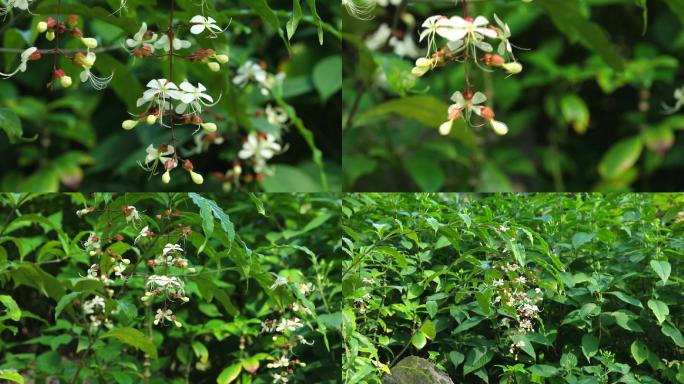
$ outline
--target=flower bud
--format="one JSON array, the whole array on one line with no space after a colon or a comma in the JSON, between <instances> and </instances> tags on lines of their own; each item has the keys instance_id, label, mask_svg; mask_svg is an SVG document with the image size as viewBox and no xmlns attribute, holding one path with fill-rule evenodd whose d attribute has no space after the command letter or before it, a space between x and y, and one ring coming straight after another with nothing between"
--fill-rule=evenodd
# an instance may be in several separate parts
<instances>
[{"instance_id":1,"label":"flower bud","mask_svg":"<svg viewBox=\"0 0 684 384\"><path fill-rule=\"evenodd\" d=\"M439 133L444 136L450 135L449 134L452 128L454 122L453 120L449 120L441 125L439 128Z\"/></svg>"},{"instance_id":2,"label":"flower bud","mask_svg":"<svg viewBox=\"0 0 684 384\"><path fill-rule=\"evenodd\" d=\"M480 112L481 116L487 120L491 120L494 119L495 115L494 111L489 107L486 107L486 106L482 108Z\"/></svg>"},{"instance_id":3,"label":"flower bud","mask_svg":"<svg viewBox=\"0 0 684 384\"><path fill-rule=\"evenodd\" d=\"M221 64L225 64L229 62L229 56L224 54L219 54L215 56L215 59Z\"/></svg>"},{"instance_id":4,"label":"flower bud","mask_svg":"<svg viewBox=\"0 0 684 384\"><path fill-rule=\"evenodd\" d=\"M125 258L120 261L124 262L122 263L128 265L130 264L130 260Z\"/></svg>"},{"instance_id":5,"label":"flower bud","mask_svg":"<svg viewBox=\"0 0 684 384\"><path fill-rule=\"evenodd\" d=\"M147 116L146 120L147 124L152 125L156 123L158 119L157 115L151 114Z\"/></svg>"},{"instance_id":6,"label":"flower bud","mask_svg":"<svg viewBox=\"0 0 684 384\"><path fill-rule=\"evenodd\" d=\"M132 120L125 120L122 124L122 128L128 130L130 130L136 127L139 122L140 121Z\"/></svg>"},{"instance_id":7,"label":"flower bud","mask_svg":"<svg viewBox=\"0 0 684 384\"><path fill-rule=\"evenodd\" d=\"M174 321L174 325L179 328L183 326L182 325L179 321Z\"/></svg>"},{"instance_id":8,"label":"flower bud","mask_svg":"<svg viewBox=\"0 0 684 384\"><path fill-rule=\"evenodd\" d=\"M67 25L72 28L76 26L78 22L78 15L72 14L70 16L69 14L67 21Z\"/></svg>"},{"instance_id":9,"label":"flower bud","mask_svg":"<svg viewBox=\"0 0 684 384\"><path fill-rule=\"evenodd\" d=\"M505 123L494 120L490 120L490 124L495 133L499 135L506 135L508 132L508 127Z\"/></svg>"},{"instance_id":10,"label":"flower bud","mask_svg":"<svg viewBox=\"0 0 684 384\"><path fill-rule=\"evenodd\" d=\"M79 28L75 27L71 30L71 35L75 38L83 38L83 33Z\"/></svg>"},{"instance_id":11,"label":"flower bud","mask_svg":"<svg viewBox=\"0 0 684 384\"><path fill-rule=\"evenodd\" d=\"M81 38L81 40L86 47L90 49L93 49L97 47L98 45L98 43L96 39L92 38Z\"/></svg>"},{"instance_id":12,"label":"flower bud","mask_svg":"<svg viewBox=\"0 0 684 384\"><path fill-rule=\"evenodd\" d=\"M209 68L212 72L216 72L220 71L220 67L219 63L213 62L212 62L207 63L207 64Z\"/></svg>"},{"instance_id":13,"label":"flower bud","mask_svg":"<svg viewBox=\"0 0 684 384\"><path fill-rule=\"evenodd\" d=\"M162 183L167 184L169 183L171 179L170 172L168 169L162 176Z\"/></svg>"},{"instance_id":14,"label":"flower bud","mask_svg":"<svg viewBox=\"0 0 684 384\"><path fill-rule=\"evenodd\" d=\"M54 31L48 31L46 34L46 39L49 41L53 41L55 39L55 35Z\"/></svg>"},{"instance_id":15,"label":"flower bud","mask_svg":"<svg viewBox=\"0 0 684 384\"><path fill-rule=\"evenodd\" d=\"M38 23L36 27L38 32L41 33L43 33L47 31L48 26L46 22L44 21L42 21Z\"/></svg>"},{"instance_id":16,"label":"flower bud","mask_svg":"<svg viewBox=\"0 0 684 384\"><path fill-rule=\"evenodd\" d=\"M60 77L60 83L63 88L67 88L71 86L72 84L72 78L69 76L65 75Z\"/></svg>"},{"instance_id":17,"label":"flower bud","mask_svg":"<svg viewBox=\"0 0 684 384\"><path fill-rule=\"evenodd\" d=\"M193 182L198 185L203 184L203 176L191 170L189 171L190 175Z\"/></svg>"},{"instance_id":18,"label":"flower bud","mask_svg":"<svg viewBox=\"0 0 684 384\"><path fill-rule=\"evenodd\" d=\"M507 72L511 74L517 74L521 72L523 68L521 64L517 62L512 62L508 63L505 63L500 66Z\"/></svg>"},{"instance_id":19,"label":"flower bud","mask_svg":"<svg viewBox=\"0 0 684 384\"><path fill-rule=\"evenodd\" d=\"M141 300L141 301L145 302L149 300L150 296L146 295L142 297Z\"/></svg>"},{"instance_id":20,"label":"flower bud","mask_svg":"<svg viewBox=\"0 0 684 384\"><path fill-rule=\"evenodd\" d=\"M211 133L215 132L217 131L217 127L215 123L213 123L209 122L211 123L205 123L201 124L201 126L206 132Z\"/></svg>"},{"instance_id":21,"label":"flower bud","mask_svg":"<svg viewBox=\"0 0 684 384\"><path fill-rule=\"evenodd\" d=\"M189 267L191 268L188 268L188 272L191 273L195 273L196 271L197 270L193 267Z\"/></svg>"},{"instance_id":22,"label":"flower bud","mask_svg":"<svg viewBox=\"0 0 684 384\"><path fill-rule=\"evenodd\" d=\"M187 303L190 300L189 297L182 297L181 299L182 301Z\"/></svg>"}]
</instances>

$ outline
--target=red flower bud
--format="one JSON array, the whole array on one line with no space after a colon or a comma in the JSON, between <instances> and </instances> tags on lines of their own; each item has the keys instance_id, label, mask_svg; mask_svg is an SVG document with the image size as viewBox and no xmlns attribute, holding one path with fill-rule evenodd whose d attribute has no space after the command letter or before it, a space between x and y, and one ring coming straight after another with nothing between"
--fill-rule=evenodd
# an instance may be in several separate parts
<instances>
[{"instance_id":1,"label":"red flower bud","mask_svg":"<svg viewBox=\"0 0 684 384\"><path fill-rule=\"evenodd\" d=\"M189 160L185 160L183 164L183 167L187 170L192 171L193 169L193 165L191 161Z\"/></svg>"},{"instance_id":2,"label":"red flower bud","mask_svg":"<svg viewBox=\"0 0 684 384\"><path fill-rule=\"evenodd\" d=\"M490 120L494 119L495 115L494 111L490 108L485 106L481 110L481 114L485 119Z\"/></svg>"}]
</instances>

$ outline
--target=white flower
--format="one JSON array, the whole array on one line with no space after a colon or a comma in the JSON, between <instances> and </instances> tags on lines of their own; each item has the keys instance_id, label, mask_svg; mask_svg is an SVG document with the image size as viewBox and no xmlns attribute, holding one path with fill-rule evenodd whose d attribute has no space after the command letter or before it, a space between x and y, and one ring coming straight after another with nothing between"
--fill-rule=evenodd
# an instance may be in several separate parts
<instances>
[{"instance_id":1,"label":"white flower","mask_svg":"<svg viewBox=\"0 0 684 384\"><path fill-rule=\"evenodd\" d=\"M492 285L495 287L499 287L504 285L504 281L503 279L493 280Z\"/></svg>"},{"instance_id":2,"label":"white flower","mask_svg":"<svg viewBox=\"0 0 684 384\"><path fill-rule=\"evenodd\" d=\"M665 114L671 114L676 112L680 110L684 105L684 87L675 90L673 96L676 102L674 106L669 106L663 102L662 105Z\"/></svg>"},{"instance_id":3,"label":"white flower","mask_svg":"<svg viewBox=\"0 0 684 384\"><path fill-rule=\"evenodd\" d=\"M144 92L142 97L138 99L136 105L139 107L147 103L153 103L155 104L164 110L171 110L171 104L167 99L172 99L179 100L182 94L174 83L165 79L152 79L147 84L148 89Z\"/></svg>"},{"instance_id":4,"label":"white flower","mask_svg":"<svg viewBox=\"0 0 684 384\"><path fill-rule=\"evenodd\" d=\"M435 44L435 35L439 34L443 37L443 30L452 28L447 17L440 15L436 15L428 18L423 22L422 26L423 30L420 35L419 41L424 40L427 36L428 40L428 56Z\"/></svg>"},{"instance_id":5,"label":"white flower","mask_svg":"<svg viewBox=\"0 0 684 384\"><path fill-rule=\"evenodd\" d=\"M279 107L274 107L269 104L266 108L265 111L267 121L272 125L279 127L284 125L289 121L289 117L284 109Z\"/></svg>"},{"instance_id":6,"label":"white flower","mask_svg":"<svg viewBox=\"0 0 684 384\"><path fill-rule=\"evenodd\" d=\"M179 99L180 103L176 106L175 111L178 114L184 114L189 105L190 109L190 113L193 115L200 115L204 107L210 107L216 104L211 96L205 93L206 89L200 82L196 87L187 81L183 81L179 87L182 92Z\"/></svg>"},{"instance_id":7,"label":"white flower","mask_svg":"<svg viewBox=\"0 0 684 384\"><path fill-rule=\"evenodd\" d=\"M274 290L280 286L283 286L288 284L288 280L285 278L281 276L277 276L277 277L275 281L270 288L272 290Z\"/></svg>"},{"instance_id":8,"label":"white flower","mask_svg":"<svg viewBox=\"0 0 684 384\"><path fill-rule=\"evenodd\" d=\"M258 173L264 168L267 160L272 158L276 154L282 152L282 146L276 141L276 137L270 134L266 134L261 137L256 133L250 133L242 148L238 154L238 157L242 159L248 159L253 158L255 163L255 169Z\"/></svg>"},{"instance_id":9,"label":"white flower","mask_svg":"<svg viewBox=\"0 0 684 384\"><path fill-rule=\"evenodd\" d=\"M161 321L163 323L168 320L169 321L175 321L172 317L173 313L170 309L163 310L160 308L159 310L158 308L155 316L154 325L158 325Z\"/></svg>"},{"instance_id":10,"label":"white flower","mask_svg":"<svg viewBox=\"0 0 684 384\"><path fill-rule=\"evenodd\" d=\"M88 238L84 243L85 250L89 250L98 249L101 247L99 238L95 233L91 233Z\"/></svg>"},{"instance_id":11,"label":"white flower","mask_svg":"<svg viewBox=\"0 0 684 384\"><path fill-rule=\"evenodd\" d=\"M157 34L152 32L150 36L147 32L147 23L143 22L139 31L134 35L132 39L128 38L125 42L126 46L132 49L143 47L147 47L153 52L155 47L151 44L157 40ZM146 35L151 37L145 39Z\"/></svg>"},{"instance_id":12,"label":"white flower","mask_svg":"<svg viewBox=\"0 0 684 384\"><path fill-rule=\"evenodd\" d=\"M118 264L113 266L113 271L114 271L116 276L122 277L122 275L126 268L126 266L124 263L120 263Z\"/></svg>"},{"instance_id":13,"label":"white flower","mask_svg":"<svg viewBox=\"0 0 684 384\"><path fill-rule=\"evenodd\" d=\"M97 279L98 277L99 265L97 264L92 264L90 268L88 269L87 274L87 278L92 279Z\"/></svg>"},{"instance_id":14,"label":"white flower","mask_svg":"<svg viewBox=\"0 0 684 384\"><path fill-rule=\"evenodd\" d=\"M242 66L238 68L237 75L233 79L233 83L239 86L244 87L250 80L254 80L260 83L265 82L267 77L267 72L258 64L251 61L246 61Z\"/></svg>"},{"instance_id":15,"label":"white flower","mask_svg":"<svg viewBox=\"0 0 684 384\"><path fill-rule=\"evenodd\" d=\"M171 49L171 44L168 35L164 34L154 43L154 47L162 49L166 52L169 52ZM192 45L188 40L182 40L178 38L174 37L173 42L173 50L178 50L188 48Z\"/></svg>"},{"instance_id":16,"label":"white flower","mask_svg":"<svg viewBox=\"0 0 684 384\"><path fill-rule=\"evenodd\" d=\"M151 235L151 231L149 230L149 226L144 226L146 227L143 227L139 234L134 240L134 244L142 237L148 237Z\"/></svg>"},{"instance_id":17,"label":"white flower","mask_svg":"<svg viewBox=\"0 0 684 384\"><path fill-rule=\"evenodd\" d=\"M437 33L441 36L451 41L458 41L467 37L470 43L475 43L484 39L484 37L496 38L498 34L495 30L487 27L489 22L484 16L477 16L474 21L467 20L458 16L452 16L447 23L443 23L446 27L437 29Z\"/></svg>"},{"instance_id":18,"label":"white flower","mask_svg":"<svg viewBox=\"0 0 684 384\"><path fill-rule=\"evenodd\" d=\"M304 282L300 282L299 285L299 290L301 294L306 296L306 295L312 291L313 291L313 284L309 282L309 283Z\"/></svg>"},{"instance_id":19,"label":"white flower","mask_svg":"<svg viewBox=\"0 0 684 384\"><path fill-rule=\"evenodd\" d=\"M216 20L211 17L205 17L201 15L197 15L192 17L190 21L192 25L190 29L191 34L201 34L205 29L209 32L211 37L217 37L217 34L225 31L216 24Z\"/></svg>"},{"instance_id":20,"label":"white flower","mask_svg":"<svg viewBox=\"0 0 684 384\"><path fill-rule=\"evenodd\" d=\"M299 318L295 317L291 318L293 319L281 319L281 320L276 327L276 332L292 331L296 331L298 329L303 327L304 325Z\"/></svg>"},{"instance_id":21,"label":"white flower","mask_svg":"<svg viewBox=\"0 0 684 384\"><path fill-rule=\"evenodd\" d=\"M173 146L167 145L165 150L161 151L157 149L151 144L146 148L147 155L145 159L145 163L146 165L150 163L159 161L163 164L171 158L166 156L174 154L175 150Z\"/></svg>"},{"instance_id":22,"label":"white flower","mask_svg":"<svg viewBox=\"0 0 684 384\"><path fill-rule=\"evenodd\" d=\"M125 212L125 216L127 224L128 223L132 221L135 222L135 221L139 221L141 219L139 213L136 208L135 206L127 206Z\"/></svg>"},{"instance_id":23,"label":"white flower","mask_svg":"<svg viewBox=\"0 0 684 384\"><path fill-rule=\"evenodd\" d=\"M519 284L525 284L527 280L524 276L521 276L517 278L516 281Z\"/></svg>"},{"instance_id":24,"label":"white flower","mask_svg":"<svg viewBox=\"0 0 684 384\"><path fill-rule=\"evenodd\" d=\"M496 14L494 14L495 21L498 25L499 29L498 33L498 37L501 41L497 49L497 53L502 56L507 52L511 55L511 57L515 60L513 54L512 45L509 40L511 36L511 32L509 26L505 23L500 20Z\"/></svg>"},{"instance_id":25,"label":"white flower","mask_svg":"<svg viewBox=\"0 0 684 384\"><path fill-rule=\"evenodd\" d=\"M30 59L32 55L39 50L35 47L30 47L22 52L20 56L20 64L14 72L7 74L0 72L0 76L4 78L4 79L8 79L15 75L16 73L21 72L25 72L27 68L27 63Z\"/></svg>"},{"instance_id":26,"label":"white flower","mask_svg":"<svg viewBox=\"0 0 684 384\"><path fill-rule=\"evenodd\" d=\"M419 47L415 43L412 36L407 35L400 39L396 36L392 36L389 41L389 46L393 47L393 51L397 56L404 57L414 58L420 56Z\"/></svg>"},{"instance_id":27,"label":"white flower","mask_svg":"<svg viewBox=\"0 0 684 384\"><path fill-rule=\"evenodd\" d=\"M30 4L32 0L7 0L5 1L6 5L4 7L0 7L0 15L4 16L8 13L10 9L15 8L17 8L24 11L28 10Z\"/></svg>"},{"instance_id":28,"label":"white flower","mask_svg":"<svg viewBox=\"0 0 684 384\"><path fill-rule=\"evenodd\" d=\"M169 253L174 252L182 253L183 251L183 249L177 244L171 244L169 243L164 246L162 254L165 256Z\"/></svg>"},{"instance_id":29,"label":"white flower","mask_svg":"<svg viewBox=\"0 0 684 384\"><path fill-rule=\"evenodd\" d=\"M376 50L380 49L384 47L388 40L392 35L392 31L388 24L383 23L375 32L367 37L365 41L367 47L371 50Z\"/></svg>"}]
</instances>

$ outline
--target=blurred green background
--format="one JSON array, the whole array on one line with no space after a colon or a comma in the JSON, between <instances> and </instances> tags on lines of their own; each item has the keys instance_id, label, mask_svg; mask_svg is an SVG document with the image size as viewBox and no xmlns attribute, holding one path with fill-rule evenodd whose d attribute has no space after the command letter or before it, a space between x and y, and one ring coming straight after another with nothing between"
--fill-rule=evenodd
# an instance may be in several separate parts
<instances>
[{"instance_id":1,"label":"blurred green background","mask_svg":"<svg viewBox=\"0 0 684 384\"><path fill-rule=\"evenodd\" d=\"M470 16L483 15L493 22L494 13L511 26L513 43L527 50L516 50L516 56L525 68L521 74L509 77L499 72L470 71L474 88L486 93L499 119L509 124L510 134L499 138L488 127L472 128L457 126L448 137L439 136L437 129L446 119L450 94L464 88L463 65L457 63L433 70L418 80L410 74L414 58L397 56L389 43L371 52L363 42L384 23L393 28L394 36L411 35L417 45L420 24L430 15L461 15L463 2L445 1L390 1L386 7L376 7L372 20L359 20L344 14L343 156L343 189L359 191L560 191L615 190L666 191L683 189L684 143L678 139L684 126L683 115L664 115L662 103L675 105L674 91L684 84L680 66L684 44L684 3L676 0L535 0L529 3L518 0L469 1ZM420 55L424 55L427 44L420 44Z\"/></svg>"},{"instance_id":2,"label":"blurred green background","mask_svg":"<svg viewBox=\"0 0 684 384\"><path fill-rule=\"evenodd\" d=\"M145 148L151 143L158 145L170 136L167 129L141 124L131 132L121 129L121 122L142 111L134 105L149 80L168 76L167 59L150 58L134 59L122 48L123 39L132 37L144 20L152 31L166 30L170 1L128 0L126 11L111 15L119 6L119 0L62 0L62 14L80 14L80 27L86 35L96 37L103 52L98 52L93 72L105 76L114 71L114 78L108 89L98 92L78 81L79 70L62 56L60 66L75 80L71 89L50 91L45 87L51 78L52 56L45 55L42 60L29 62L27 72L0 82L0 148L0 190L29 191L82 190L86 191L187 190L222 190L222 183L210 174L223 174L230 169L248 132L272 130L261 113L268 104L276 105L262 96L257 87L238 88L231 84L237 70L245 61L264 62L269 73L285 72L287 76L283 88L284 103L292 107L312 137L309 144L300 130L291 125L284 134L285 153L274 157L275 173L260 183L242 183L242 189L276 191L322 191L327 180L329 190L340 190L340 133L341 107L340 40L341 10L339 5L321 1L299 1L303 17L287 44L286 24L292 19L294 1L207 0L207 15L216 19L219 26L231 25L219 38L211 39L184 31L180 37L193 40L193 47L183 52L191 53L197 48L214 48L230 55L231 62L217 73L209 72L206 65L175 59L173 79L178 85L185 77L194 84L199 80L215 99L222 95L220 103L213 109L224 143L211 145L197 154L186 153L198 171L204 175L205 183L201 186L194 185L183 171L176 171L169 186L161 184L159 175L151 178L136 164L145 158ZM31 7L32 15L15 9L0 25L0 39L4 50L0 57L0 72L13 71L19 63L18 54L6 51L34 46L49 49L55 45L36 33L35 24L56 12L56 0L34 0ZM176 0L175 18L178 24L201 12L201 1ZM190 152L199 147L190 133L193 128L184 127L178 130L185 149ZM65 48L84 48L77 39L63 38ZM35 139L25 142L19 137ZM323 45L318 43L322 33Z\"/></svg>"}]
</instances>

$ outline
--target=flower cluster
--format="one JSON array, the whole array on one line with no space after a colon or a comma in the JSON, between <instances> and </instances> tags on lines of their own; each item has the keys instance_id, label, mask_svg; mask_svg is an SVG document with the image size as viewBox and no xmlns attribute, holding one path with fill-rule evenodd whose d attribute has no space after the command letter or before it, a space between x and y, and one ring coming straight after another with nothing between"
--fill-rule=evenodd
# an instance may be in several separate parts
<instances>
[{"instance_id":1,"label":"flower cluster","mask_svg":"<svg viewBox=\"0 0 684 384\"><path fill-rule=\"evenodd\" d=\"M105 77L99 77L92 73L91 70L97 58L96 54L92 50L98 47L98 41L94 38L85 36L78 26L79 18L75 15L70 15L65 23L51 17L37 23L37 31L41 34L45 34L45 38L49 41L56 40L56 47L53 53L57 55L61 53L70 58L72 63L82 70L79 76L82 83L90 83L95 89L100 90L105 89L113 77L113 73ZM85 52L80 51L70 56L60 51L59 44L60 37L67 34L71 35L74 38L79 40L86 48ZM61 68L53 67L53 79L49 86L50 86L57 80L64 89L72 85L72 79Z\"/></svg>"},{"instance_id":2,"label":"flower cluster","mask_svg":"<svg viewBox=\"0 0 684 384\"><path fill-rule=\"evenodd\" d=\"M113 324L110 319L105 316L105 302L103 298L99 296L96 296L92 299L84 302L82 306L83 313L87 316L90 322L90 330L95 331L102 325L109 329L113 328Z\"/></svg>"},{"instance_id":3,"label":"flower cluster","mask_svg":"<svg viewBox=\"0 0 684 384\"><path fill-rule=\"evenodd\" d=\"M485 71L491 71L491 68L499 68L510 74L516 74L522 72L522 66L515 58L510 40L511 32L509 26L494 15L497 26L490 25L489 20L483 16L478 16L474 19L468 17L435 15L426 19L422 25L423 30L420 34L420 41L427 40L428 48L426 57L422 57L417 60L412 71L414 75L419 77L436 68L445 66L450 62L461 62L466 66L465 75L465 90L455 92L451 99L454 103L447 109L448 120L440 126L439 132L443 135L448 135L457 120L464 119L470 126L476 126L471 118L476 115L493 129L496 134L505 135L508 131L508 127L503 123L494 119L495 115L491 108L481 104L488 100L482 92L472 92L467 66L470 61ZM443 46L438 46L437 37L444 38L448 43ZM496 50L492 44L496 42Z\"/></svg>"},{"instance_id":4,"label":"flower cluster","mask_svg":"<svg viewBox=\"0 0 684 384\"><path fill-rule=\"evenodd\" d=\"M300 317L311 315L311 311L307 308L295 302L289 305L288 310L293 314L287 317L284 311L280 311L281 317L277 319L268 319L262 322L262 333L273 333L272 339L275 348L282 351L281 356L266 366L269 368L279 370L272 373L273 383L289 383L296 367L307 365L298 359L291 357L291 350L299 344L312 345L313 343L306 340L301 333L306 326ZM310 293L313 289L313 285L303 281L293 285L298 294L304 297ZM284 286L290 287L289 280L279 275L270 289L274 290Z\"/></svg>"},{"instance_id":5,"label":"flower cluster","mask_svg":"<svg viewBox=\"0 0 684 384\"><path fill-rule=\"evenodd\" d=\"M530 332L534 332L534 322L541 310L538 305L543 299L543 293L540 288L534 286L535 278L532 274L524 272L517 264L504 264L496 266L500 273L501 278L492 281L491 286L496 290L492 303L501 307L500 313L506 313L509 317L504 317L500 323L503 328L511 330L509 336L520 335L525 335ZM517 350L524 347L524 340L512 340L509 353L517 355Z\"/></svg>"},{"instance_id":6,"label":"flower cluster","mask_svg":"<svg viewBox=\"0 0 684 384\"><path fill-rule=\"evenodd\" d=\"M404 11L399 14L398 19L402 21L406 28L397 28L393 30L388 23L383 23L372 33L366 38L365 42L367 47L372 50L380 50L386 47L391 48L395 55L402 57L415 58L421 56L420 49L414 39L416 24L415 17L410 13ZM381 7L387 7L390 5L396 6L400 4L401 0L385 0L383 1L378 1L377 5Z\"/></svg>"},{"instance_id":7,"label":"flower cluster","mask_svg":"<svg viewBox=\"0 0 684 384\"><path fill-rule=\"evenodd\" d=\"M156 298L162 298L164 302L163 308L157 309L154 325L163 324L168 321L178 327L182 326L168 306L169 302L178 301L186 303L190 300L185 291L185 282L178 276L168 275L169 270L168 267L173 267L186 270L191 273L196 270L189 266L188 260L183 257L183 248L177 244L168 243L163 247L162 254L157 258L148 260L147 265L152 268L157 272L149 276L145 284L145 291L144 296L140 299L144 302L150 302Z\"/></svg>"},{"instance_id":8,"label":"flower cluster","mask_svg":"<svg viewBox=\"0 0 684 384\"><path fill-rule=\"evenodd\" d=\"M6 17L6 16L10 11L11 9L16 8L23 11L27 11L33 0L5 0L0 5L0 16Z\"/></svg>"},{"instance_id":9,"label":"flower cluster","mask_svg":"<svg viewBox=\"0 0 684 384\"><path fill-rule=\"evenodd\" d=\"M126 39L123 44L133 57L142 58L151 56L168 58L169 64L169 79L161 78L151 80L146 84L147 88L137 100L136 107L145 107L141 113L132 114L133 118L122 122L122 129L133 130L143 121L148 125L158 125L170 129L172 135L171 142L162 144L156 148L151 143L147 149L147 155L141 167L152 174L156 174L159 168L163 166L162 183L171 182L171 171L181 166L188 171L193 182L201 185L205 179L195 171L191 161L181 158L176 147L176 138L174 130L175 126L190 126L195 128L194 134L201 130L206 133L212 134L218 130L217 123L206 121L206 114L219 102L207 93L207 88L199 82L194 84L186 79L178 84L173 81L173 62L176 57L191 62L202 63L212 72L220 71L221 65L229 62L229 57L212 49L197 48L193 52L181 53L193 47L192 41L179 38L176 30L181 30L180 26L174 26L172 19L167 30L159 33L148 30L148 24L143 22L138 32L131 38ZM226 30L217 25L215 19L201 15L194 15L187 24L190 34L195 35L207 33L209 38L214 38ZM155 55L158 50L163 53Z\"/></svg>"},{"instance_id":10,"label":"flower cluster","mask_svg":"<svg viewBox=\"0 0 684 384\"><path fill-rule=\"evenodd\" d=\"M274 157L286 151L286 146L282 144L282 134L288 127L290 120L288 112L284 109L269 103L263 110L257 110L256 117L264 117L266 121L275 131L265 132L256 131L248 133L243 142L242 148L238 151L238 157L226 172L217 172L212 175L222 184L224 191L229 191L254 181L262 181L267 175L271 175L274 171L266 163ZM264 62L258 63L248 60L238 68L237 73L233 79L233 83L240 88L246 88L252 84L256 85L262 95L268 97L281 93L282 83L285 78L285 73L272 74L266 71Z\"/></svg>"}]
</instances>

